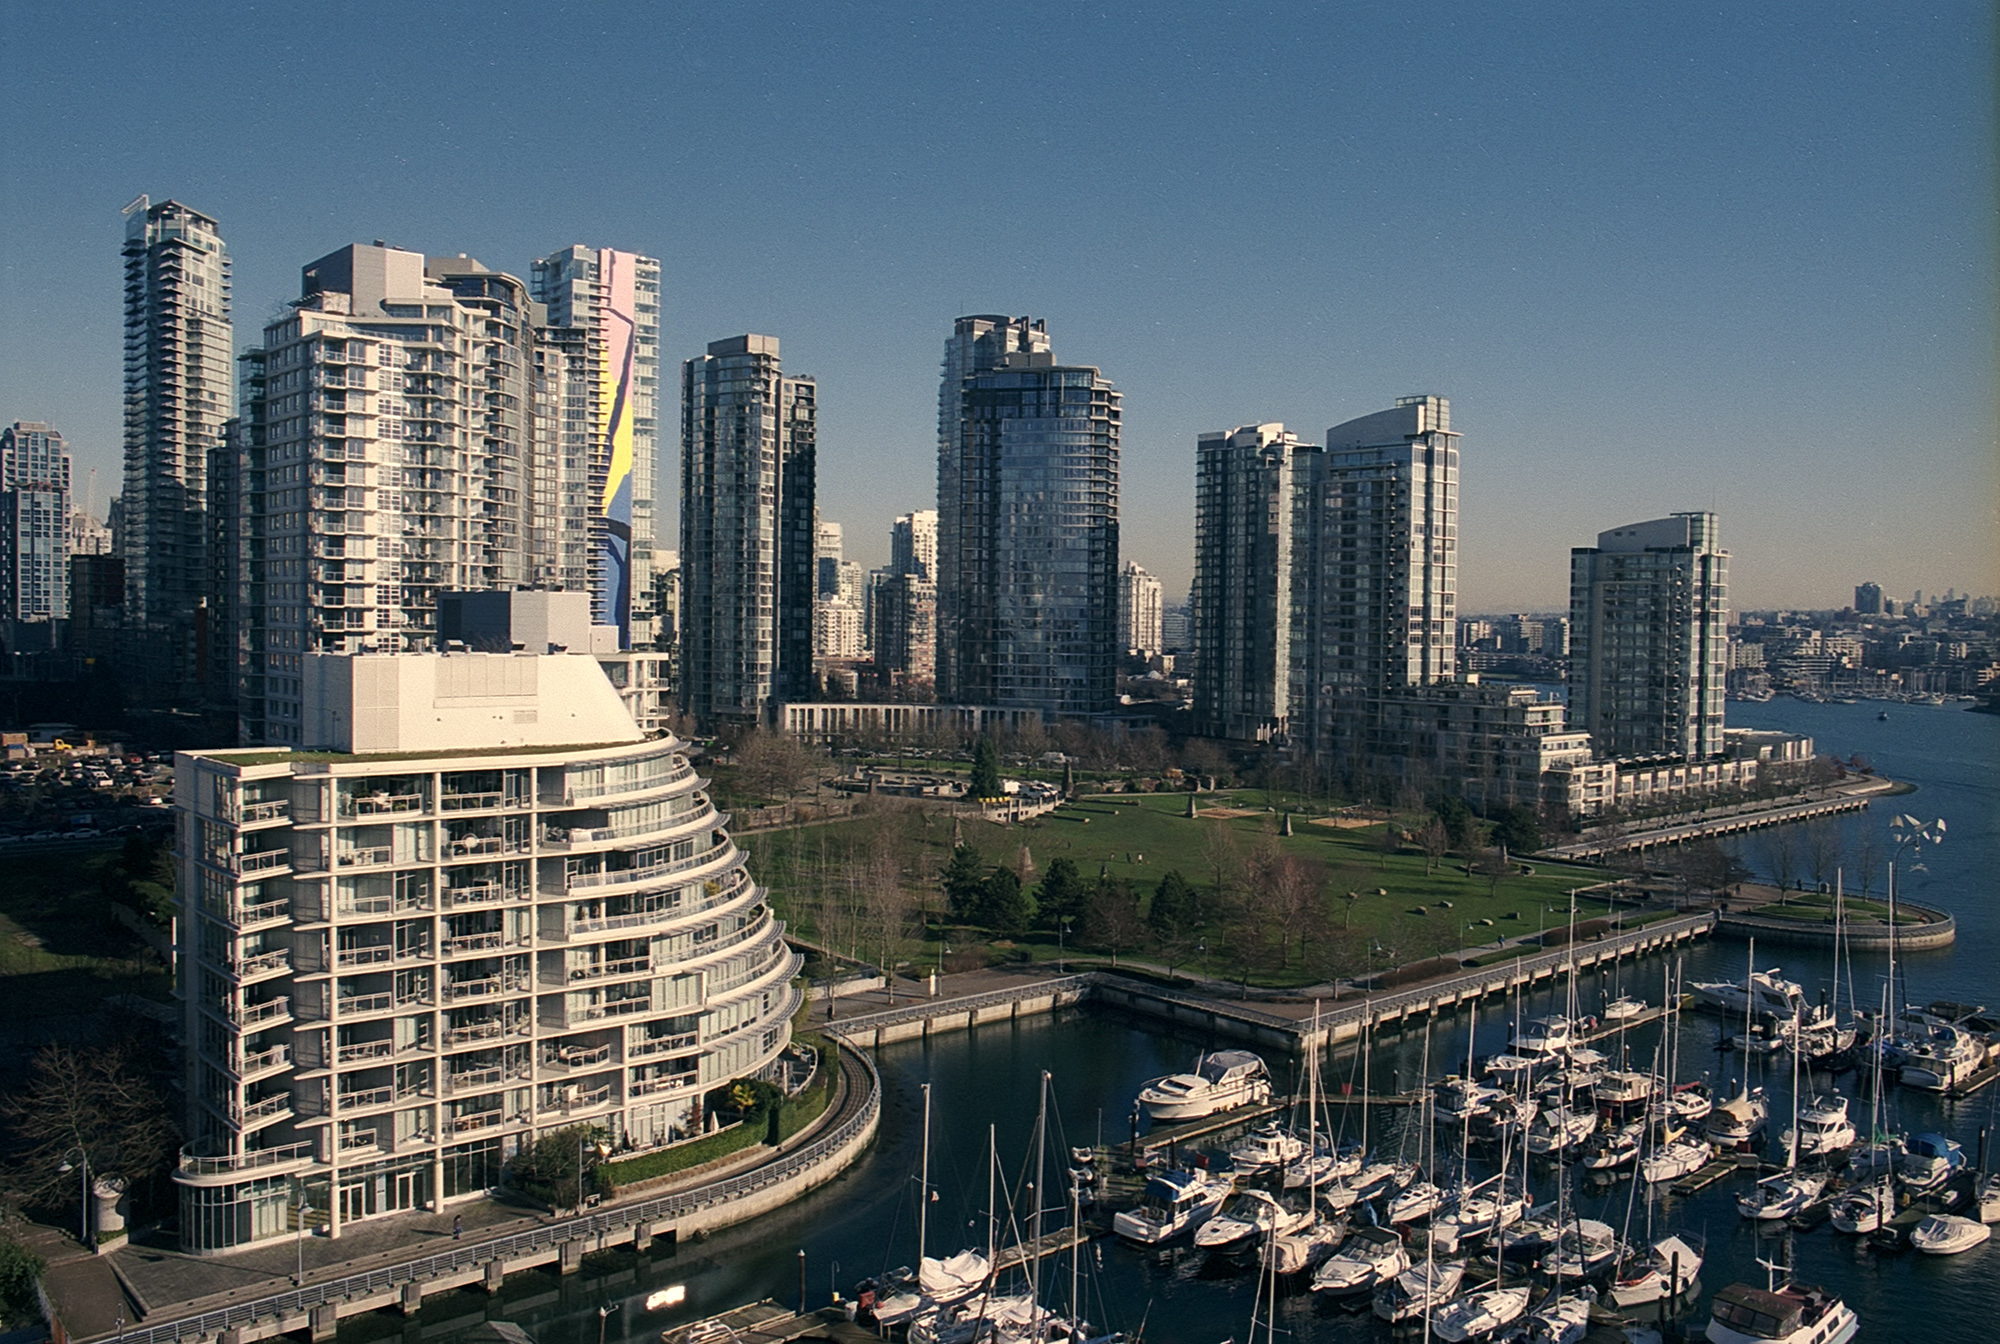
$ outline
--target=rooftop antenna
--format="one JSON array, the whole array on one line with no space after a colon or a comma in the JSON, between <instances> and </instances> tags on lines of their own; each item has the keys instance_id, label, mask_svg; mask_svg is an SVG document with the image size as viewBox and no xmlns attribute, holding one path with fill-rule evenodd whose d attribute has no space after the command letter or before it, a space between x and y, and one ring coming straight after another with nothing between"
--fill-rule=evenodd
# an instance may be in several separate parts
<instances>
[{"instance_id":1,"label":"rooftop antenna","mask_svg":"<svg viewBox=\"0 0 2000 1344\"><path fill-rule=\"evenodd\" d=\"M135 212L147 210L151 204L148 194L142 192L138 195L126 206L121 211L121 215L130 216Z\"/></svg>"}]
</instances>

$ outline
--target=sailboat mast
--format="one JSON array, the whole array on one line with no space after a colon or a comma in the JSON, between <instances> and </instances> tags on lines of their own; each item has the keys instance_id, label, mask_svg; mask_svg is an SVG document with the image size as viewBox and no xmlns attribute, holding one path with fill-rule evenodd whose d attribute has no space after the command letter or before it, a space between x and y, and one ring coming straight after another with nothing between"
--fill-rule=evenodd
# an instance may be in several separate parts
<instances>
[{"instance_id":1,"label":"sailboat mast","mask_svg":"<svg viewBox=\"0 0 2000 1344\"><path fill-rule=\"evenodd\" d=\"M920 1185L919 1244L919 1265L927 1254L927 1229L930 1189L928 1176L931 1140L931 1084L927 1082L921 1085L923 1102L922 1151Z\"/></svg>"},{"instance_id":2,"label":"sailboat mast","mask_svg":"<svg viewBox=\"0 0 2000 1344\"><path fill-rule=\"evenodd\" d=\"M1040 1269L1042 1247L1041 1240L1043 1225L1043 1189L1048 1087L1051 1076L1047 1070L1041 1072L1039 1105L1035 1139L1036 1159L1035 1168L1036 1174L1032 1195L1030 1268L1031 1290L1035 1302L1039 1305Z\"/></svg>"},{"instance_id":3,"label":"sailboat mast","mask_svg":"<svg viewBox=\"0 0 2000 1344\"><path fill-rule=\"evenodd\" d=\"M995 1182L998 1164L996 1126L989 1122L989 1151L987 1200L988 1210L988 1259L989 1267L997 1265L997 1207Z\"/></svg>"}]
</instances>

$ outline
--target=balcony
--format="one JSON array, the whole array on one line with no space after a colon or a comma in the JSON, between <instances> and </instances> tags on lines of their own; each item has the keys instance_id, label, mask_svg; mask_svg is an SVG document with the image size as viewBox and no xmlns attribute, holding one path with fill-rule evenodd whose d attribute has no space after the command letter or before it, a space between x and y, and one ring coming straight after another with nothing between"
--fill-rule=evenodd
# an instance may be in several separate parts
<instances>
[{"instance_id":1,"label":"balcony","mask_svg":"<svg viewBox=\"0 0 2000 1344\"><path fill-rule=\"evenodd\" d=\"M394 1089L389 1086L340 1093L337 1102L337 1109L342 1113L391 1104L395 1099Z\"/></svg>"},{"instance_id":2,"label":"balcony","mask_svg":"<svg viewBox=\"0 0 2000 1344\"><path fill-rule=\"evenodd\" d=\"M291 857L289 849L273 849L232 855L234 872L244 875L263 874L267 875L279 872L289 867Z\"/></svg>"},{"instance_id":3,"label":"balcony","mask_svg":"<svg viewBox=\"0 0 2000 1344\"><path fill-rule=\"evenodd\" d=\"M228 908L223 912L223 916L233 927L244 931L282 921L290 917L289 901L279 900L252 905L239 905Z\"/></svg>"},{"instance_id":4,"label":"balcony","mask_svg":"<svg viewBox=\"0 0 2000 1344\"><path fill-rule=\"evenodd\" d=\"M508 805L504 794L498 791L487 792L447 793L441 795L439 802L439 812L454 812L496 810ZM526 799L516 801L515 806L527 807Z\"/></svg>"},{"instance_id":5,"label":"balcony","mask_svg":"<svg viewBox=\"0 0 2000 1344\"><path fill-rule=\"evenodd\" d=\"M590 934L642 927L663 923L680 917L686 912L676 906L632 912L625 914L569 921L565 929L565 937L578 937Z\"/></svg>"},{"instance_id":6,"label":"balcony","mask_svg":"<svg viewBox=\"0 0 2000 1344\"><path fill-rule=\"evenodd\" d=\"M393 1055L395 1049L393 1041L385 1039L339 1046L336 1053L337 1063L344 1065L358 1063L370 1060L387 1058Z\"/></svg>"},{"instance_id":7,"label":"balcony","mask_svg":"<svg viewBox=\"0 0 2000 1344\"><path fill-rule=\"evenodd\" d=\"M288 1020L291 1014L291 1002L289 998L282 997L267 1002L239 1007L233 1006L227 1010L228 1020L247 1031L264 1028Z\"/></svg>"},{"instance_id":8,"label":"balcony","mask_svg":"<svg viewBox=\"0 0 2000 1344\"><path fill-rule=\"evenodd\" d=\"M613 1051L609 1043L593 1047L571 1046L559 1046L543 1061L544 1066L572 1070L581 1070L601 1066L610 1062Z\"/></svg>"},{"instance_id":9,"label":"balcony","mask_svg":"<svg viewBox=\"0 0 2000 1344\"><path fill-rule=\"evenodd\" d=\"M390 794L385 791L361 796L344 796L339 800L338 813L341 818L386 815L421 813L427 810L425 797L422 793Z\"/></svg>"},{"instance_id":10,"label":"balcony","mask_svg":"<svg viewBox=\"0 0 2000 1344\"><path fill-rule=\"evenodd\" d=\"M342 1016L359 1015L392 1010L395 1005L394 998L388 991L373 994L342 997L337 999L337 1011Z\"/></svg>"},{"instance_id":11,"label":"balcony","mask_svg":"<svg viewBox=\"0 0 2000 1344\"><path fill-rule=\"evenodd\" d=\"M448 862L484 856L526 851L526 843L518 841L511 842L500 836L463 836L447 840L443 848L443 860Z\"/></svg>"},{"instance_id":12,"label":"balcony","mask_svg":"<svg viewBox=\"0 0 2000 1344\"><path fill-rule=\"evenodd\" d=\"M391 945L384 944L376 946L345 948L336 952L336 965L344 969L386 964L394 959L394 950Z\"/></svg>"},{"instance_id":13,"label":"balcony","mask_svg":"<svg viewBox=\"0 0 2000 1344\"><path fill-rule=\"evenodd\" d=\"M446 937L442 944L444 956L451 957L477 952L488 952L501 949L510 945L507 934L496 931L485 933Z\"/></svg>"},{"instance_id":14,"label":"balcony","mask_svg":"<svg viewBox=\"0 0 2000 1344\"><path fill-rule=\"evenodd\" d=\"M337 1142L340 1153L345 1154L375 1151L380 1147L379 1132L373 1129L340 1135Z\"/></svg>"},{"instance_id":15,"label":"balcony","mask_svg":"<svg viewBox=\"0 0 2000 1344\"><path fill-rule=\"evenodd\" d=\"M697 1085L698 1074L690 1072L685 1074L652 1077L631 1083L627 1089L628 1095L633 1098L659 1095L672 1092L693 1090Z\"/></svg>"},{"instance_id":16,"label":"balcony","mask_svg":"<svg viewBox=\"0 0 2000 1344\"><path fill-rule=\"evenodd\" d=\"M345 868L388 864L392 862L392 848L388 846L363 848L358 847L337 851L335 861L337 867Z\"/></svg>"},{"instance_id":17,"label":"balcony","mask_svg":"<svg viewBox=\"0 0 2000 1344\"><path fill-rule=\"evenodd\" d=\"M507 1122L503 1111L493 1110L451 1118L449 1123L450 1131L455 1134L471 1133L502 1126Z\"/></svg>"},{"instance_id":18,"label":"balcony","mask_svg":"<svg viewBox=\"0 0 2000 1344\"><path fill-rule=\"evenodd\" d=\"M573 1027L579 1024L614 1019L651 1012L650 996L636 998L616 1000L611 1002L564 1010L562 1026Z\"/></svg>"},{"instance_id":19,"label":"balcony","mask_svg":"<svg viewBox=\"0 0 2000 1344\"><path fill-rule=\"evenodd\" d=\"M613 1089L611 1084L607 1083L599 1087L579 1092L572 1096L566 1096L561 1102L543 1107L543 1110L569 1115L608 1104L611 1100Z\"/></svg>"},{"instance_id":20,"label":"balcony","mask_svg":"<svg viewBox=\"0 0 2000 1344\"><path fill-rule=\"evenodd\" d=\"M248 826L288 820L289 814L289 800L268 801L245 803L239 809L237 819L239 825Z\"/></svg>"},{"instance_id":21,"label":"balcony","mask_svg":"<svg viewBox=\"0 0 2000 1344\"><path fill-rule=\"evenodd\" d=\"M291 1113L291 1097L287 1094L278 1094L240 1108L232 1105L229 1109L232 1120L245 1129L266 1125L288 1117Z\"/></svg>"},{"instance_id":22,"label":"balcony","mask_svg":"<svg viewBox=\"0 0 2000 1344\"><path fill-rule=\"evenodd\" d=\"M444 903L447 908L454 908L505 903L515 895L505 886L497 881L444 888Z\"/></svg>"},{"instance_id":23,"label":"balcony","mask_svg":"<svg viewBox=\"0 0 2000 1344\"><path fill-rule=\"evenodd\" d=\"M456 1046L488 1040L501 1039L508 1035L528 1035L531 1030L531 1023L526 1017L510 1025L502 1020L493 1020L447 1029L444 1036L447 1046Z\"/></svg>"},{"instance_id":24,"label":"balcony","mask_svg":"<svg viewBox=\"0 0 2000 1344\"><path fill-rule=\"evenodd\" d=\"M292 1059L289 1046L281 1044L256 1054L230 1057L228 1064L229 1071L239 1079L246 1082L251 1081L287 1067Z\"/></svg>"},{"instance_id":25,"label":"balcony","mask_svg":"<svg viewBox=\"0 0 2000 1344\"><path fill-rule=\"evenodd\" d=\"M509 1069L498 1066L447 1074L446 1091L451 1094L492 1090L503 1086L509 1078L525 1078L526 1070L520 1067Z\"/></svg>"},{"instance_id":26,"label":"balcony","mask_svg":"<svg viewBox=\"0 0 2000 1344\"><path fill-rule=\"evenodd\" d=\"M314 1145L308 1141L261 1149L253 1149L237 1155L213 1157L195 1156L183 1152L178 1160L176 1180L186 1184L215 1183L214 1178L242 1179L257 1173L276 1173L278 1169L302 1167L314 1162Z\"/></svg>"},{"instance_id":27,"label":"balcony","mask_svg":"<svg viewBox=\"0 0 2000 1344\"><path fill-rule=\"evenodd\" d=\"M233 978L247 982L288 973L291 969L289 951L279 949L242 957L229 964L228 969Z\"/></svg>"},{"instance_id":28,"label":"balcony","mask_svg":"<svg viewBox=\"0 0 2000 1344\"><path fill-rule=\"evenodd\" d=\"M512 974L495 975L450 983L445 988L445 999L450 1002L496 996L513 992L525 991L528 987L526 976Z\"/></svg>"},{"instance_id":29,"label":"balcony","mask_svg":"<svg viewBox=\"0 0 2000 1344\"><path fill-rule=\"evenodd\" d=\"M615 960L599 962L584 966L574 966L567 969L567 984L573 986L650 973L650 956L644 955Z\"/></svg>"},{"instance_id":30,"label":"balcony","mask_svg":"<svg viewBox=\"0 0 2000 1344\"><path fill-rule=\"evenodd\" d=\"M628 1061L654 1057L697 1048L700 1042L699 1032L693 1032L667 1037L650 1039L626 1046L626 1057Z\"/></svg>"}]
</instances>

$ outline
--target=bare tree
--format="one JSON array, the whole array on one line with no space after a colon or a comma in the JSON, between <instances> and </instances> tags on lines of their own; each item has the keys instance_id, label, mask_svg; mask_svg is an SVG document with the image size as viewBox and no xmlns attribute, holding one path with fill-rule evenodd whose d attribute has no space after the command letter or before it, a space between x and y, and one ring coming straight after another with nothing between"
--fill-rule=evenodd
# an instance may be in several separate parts
<instances>
[{"instance_id":1,"label":"bare tree","mask_svg":"<svg viewBox=\"0 0 2000 1344\"><path fill-rule=\"evenodd\" d=\"M82 1195L80 1178L70 1175L71 1164L84 1159L92 1173L123 1178L136 1188L163 1173L179 1139L167 1109L132 1044L117 1043L83 1052L58 1043L46 1044L35 1054L26 1084L0 1101L0 1116L8 1121L16 1142L7 1173L9 1187L28 1204L57 1204Z\"/></svg>"},{"instance_id":2,"label":"bare tree","mask_svg":"<svg viewBox=\"0 0 2000 1344\"><path fill-rule=\"evenodd\" d=\"M1243 867L1243 855L1230 822L1218 819L1207 822L1204 827L1202 853L1212 877L1212 897L1216 910L1227 909L1234 884L1232 879Z\"/></svg>"},{"instance_id":3,"label":"bare tree","mask_svg":"<svg viewBox=\"0 0 2000 1344\"><path fill-rule=\"evenodd\" d=\"M1784 903L1788 891L1797 872L1798 862L1798 838L1792 826L1782 824L1771 829L1764 841L1763 852L1766 863L1780 890L1780 904Z\"/></svg>"},{"instance_id":4,"label":"bare tree","mask_svg":"<svg viewBox=\"0 0 2000 1344\"><path fill-rule=\"evenodd\" d=\"M1426 876L1432 875L1449 850L1449 835L1442 821L1433 814L1417 832L1417 840L1426 857Z\"/></svg>"},{"instance_id":5,"label":"bare tree","mask_svg":"<svg viewBox=\"0 0 2000 1344\"><path fill-rule=\"evenodd\" d=\"M1864 900L1870 891L1877 876L1883 870L1884 854L1880 838L1870 831L1864 831L1856 850L1855 872L1860 885L1860 893Z\"/></svg>"},{"instance_id":6,"label":"bare tree","mask_svg":"<svg viewBox=\"0 0 2000 1344\"><path fill-rule=\"evenodd\" d=\"M1816 888L1831 882L1840 864L1842 846L1839 826L1830 819L1823 818L1812 821L1806 828L1804 842L1806 866Z\"/></svg>"},{"instance_id":7,"label":"bare tree","mask_svg":"<svg viewBox=\"0 0 2000 1344\"><path fill-rule=\"evenodd\" d=\"M1312 918L1322 907L1321 895L1324 881L1324 870L1321 866L1295 856L1282 855L1264 878L1268 897L1265 905L1271 923L1278 935L1279 964L1281 969L1290 968L1292 947L1295 941L1301 941Z\"/></svg>"}]
</instances>

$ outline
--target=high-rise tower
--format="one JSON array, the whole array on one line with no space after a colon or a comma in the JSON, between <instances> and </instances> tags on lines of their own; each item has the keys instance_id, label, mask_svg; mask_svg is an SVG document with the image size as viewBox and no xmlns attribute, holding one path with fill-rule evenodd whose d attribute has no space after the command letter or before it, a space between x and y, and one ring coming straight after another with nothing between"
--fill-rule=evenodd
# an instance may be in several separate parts
<instances>
[{"instance_id":1,"label":"high-rise tower","mask_svg":"<svg viewBox=\"0 0 2000 1344\"><path fill-rule=\"evenodd\" d=\"M0 617L16 621L49 621L69 617L70 492L71 462L61 434L41 422L19 422L0 430Z\"/></svg>"},{"instance_id":2,"label":"high-rise tower","mask_svg":"<svg viewBox=\"0 0 2000 1344\"><path fill-rule=\"evenodd\" d=\"M957 558L967 547L981 545L982 537L964 533L969 517L977 513L982 502L971 495L964 473L965 443L962 396L964 382L974 374L999 368L1010 354L1045 355L1051 350L1044 321L1032 318L980 315L957 318L945 348L939 401L937 543L941 564L937 576L936 616L938 648L936 660L937 692L940 700L968 698L957 686L962 594Z\"/></svg>"},{"instance_id":3,"label":"high-rise tower","mask_svg":"<svg viewBox=\"0 0 2000 1344\"><path fill-rule=\"evenodd\" d=\"M1191 595L1195 647L1194 708L1197 731L1245 741L1285 732L1290 711L1295 583L1301 578L1294 563L1295 491L1303 457L1321 452L1274 422L1201 435L1197 444L1195 543L1195 572Z\"/></svg>"},{"instance_id":4,"label":"high-rise tower","mask_svg":"<svg viewBox=\"0 0 2000 1344\"><path fill-rule=\"evenodd\" d=\"M1571 550L1569 722L1589 732L1600 755L1618 758L1705 758L1722 752L1727 665L1727 552L1718 547L1715 514L1692 511L1599 533L1596 547Z\"/></svg>"},{"instance_id":5,"label":"high-rise tower","mask_svg":"<svg viewBox=\"0 0 2000 1344\"><path fill-rule=\"evenodd\" d=\"M184 639L192 635L206 585L205 478L209 451L221 447L223 423L234 414L229 256L214 219L171 200L154 205L142 194L126 209L124 332L124 552L130 617ZM182 677L193 670L184 660L171 673Z\"/></svg>"},{"instance_id":6,"label":"high-rise tower","mask_svg":"<svg viewBox=\"0 0 2000 1344\"><path fill-rule=\"evenodd\" d=\"M941 442L939 569L941 700L1066 715L1101 713L1113 704L1118 647L1117 606L1120 395L1095 367L1056 365L1039 322L962 318L946 352L947 398L954 370L968 368L958 385L957 423ZM998 366L980 368L997 353Z\"/></svg>"},{"instance_id":7,"label":"high-rise tower","mask_svg":"<svg viewBox=\"0 0 2000 1344\"><path fill-rule=\"evenodd\" d=\"M547 307L547 325L539 334L546 426L556 445L542 464L546 477L539 487L557 506L561 556L551 581L575 587L580 571L593 596L594 620L618 626L627 648L652 648L657 634L657 614L652 607L655 491L658 454L659 332L659 262L635 253L573 245L533 263L533 297Z\"/></svg>"},{"instance_id":8,"label":"high-rise tower","mask_svg":"<svg viewBox=\"0 0 2000 1344\"><path fill-rule=\"evenodd\" d=\"M778 338L752 334L710 343L707 355L684 362L682 391L680 704L701 723L762 721L783 700L805 698L811 685L813 597L815 591L816 385L811 379L783 376Z\"/></svg>"}]
</instances>

